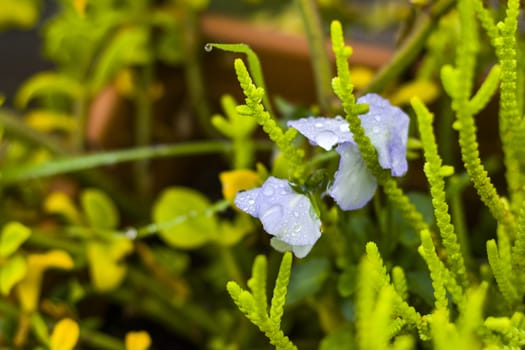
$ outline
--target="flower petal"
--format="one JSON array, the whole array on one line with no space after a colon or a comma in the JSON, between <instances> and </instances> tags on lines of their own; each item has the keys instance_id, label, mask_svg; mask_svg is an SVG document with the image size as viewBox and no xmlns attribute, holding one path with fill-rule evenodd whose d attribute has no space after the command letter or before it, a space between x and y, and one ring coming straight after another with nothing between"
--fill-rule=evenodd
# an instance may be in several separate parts
<instances>
[{"instance_id":1,"label":"flower petal","mask_svg":"<svg viewBox=\"0 0 525 350\"><path fill-rule=\"evenodd\" d=\"M235 198L234 202L237 207L243 211L254 217L258 217L255 204L257 198L261 188L256 188L254 189L238 192Z\"/></svg>"},{"instance_id":2,"label":"flower petal","mask_svg":"<svg viewBox=\"0 0 525 350\"><path fill-rule=\"evenodd\" d=\"M255 217L259 218L266 232L274 236L281 244L275 249L282 250L292 250L297 257L303 257L308 253L321 234L320 230L321 224L320 220L311 203L307 196L295 192L287 181L273 177L269 177L262 186L262 187L238 193L235 203L240 209Z\"/></svg>"},{"instance_id":3,"label":"flower petal","mask_svg":"<svg viewBox=\"0 0 525 350\"><path fill-rule=\"evenodd\" d=\"M406 158L406 152L408 133L409 117L399 108L391 105L389 101L376 94L368 94L357 99L357 103L365 103L369 105L369 112L360 116L363 128L377 150L378 160L381 166L386 169L391 169L392 176L401 176L408 170L408 164Z\"/></svg>"},{"instance_id":4,"label":"flower petal","mask_svg":"<svg viewBox=\"0 0 525 350\"><path fill-rule=\"evenodd\" d=\"M293 127L306 137L308 138L313 145L318 145L326 150L330 150L334 145L346 142L353 142L353 136L349 130L348 123L344 118L338 116L334 118L318 117L310 117L297 120L292 120L287 123L288 127Z\"/></svg>"},{"instance_id":5,"label":"flower petal","mask_svg":"<svg viewBox=\"0 0 525 350\"><path fill-rule=\"evenodd\" d=\"M328 191L330 195L337 203L342 210L352 210L362 208L372 198L377 187L377 181L367 167L358 149L357 145L350 143L345 143L338 146L336 150L341 156L339 167L334 177L334 182Z\"/></svg>"},{"instance_id":6,"label":"flower petal","mask_svg":"<svg viewBox=\"0 0 525 350\"><path fill-rule=\"evenodd\" d=\"M280 240L277 238L273 237L270 241L271 246L276 250L280 252L292 251L297 258L302 258L306 256L311 250L313 246L313 244L309 245L299 245L293 246Z\"/></svg>"},{"instance_id":7,"label":"flower petal","mask_svg":"<svg viewBox=\"0 0 525 350\"><path fill-rule=\"evenodd\" d=\"M265 231L275 236L281 240L291 245L300 245L313 244L320 236L320 232L319 228L321 224L311 205L310 200L304 195L296 193L290 186L288 181L271 177L262 186L256 203L258 216L262 223Z\"/></svg>"}]
</instances>

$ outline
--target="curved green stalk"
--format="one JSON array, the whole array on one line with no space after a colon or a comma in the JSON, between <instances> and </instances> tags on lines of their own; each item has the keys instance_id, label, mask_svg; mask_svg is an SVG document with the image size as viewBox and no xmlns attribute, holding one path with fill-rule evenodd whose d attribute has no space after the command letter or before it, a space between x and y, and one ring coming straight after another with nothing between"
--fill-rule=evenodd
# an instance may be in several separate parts
<instances>
[{"instance_id":1,"label":"curved green stalk","mask_svg":"<svg viewBox=\"0 0 525 350\"><path fill-rule=\"evenodd\" d=\"M289 128L285 133L261 103L265 94L265 90L253 84L252 79L244 63L241 59L236 59L234 64L238 80L245 96L245 104L237 107L237 112L241 115L253 117L283 154L288 163L289 175L293 179L301 182L304 172L304 165L303 163L304 151L294 146L292 141L297 134L297 130L293 128Z\"/></svg>"}]
</instances>

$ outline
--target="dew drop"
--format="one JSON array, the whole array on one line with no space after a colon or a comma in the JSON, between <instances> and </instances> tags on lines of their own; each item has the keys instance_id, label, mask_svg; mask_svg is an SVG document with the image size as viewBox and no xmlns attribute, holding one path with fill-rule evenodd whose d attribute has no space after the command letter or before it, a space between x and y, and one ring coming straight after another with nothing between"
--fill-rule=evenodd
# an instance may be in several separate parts
<instances>
[{"instance_id":1,"label":"dew drop","mask_svg":"<svg viewBox=\"0 0 525 350\"><path fill-rule=\"evenodd\" d=\"M303 227L299 224L295 224L293 228L293 231L296 233L300 232L302 228Z\"/></svg>"},{"instance_id":2,"label":"dew drop","mask_svg":"<svg viewBox=\"0 0 525 350\"><path fill-rule=\"evenodd\" d=\"M255 203L256 202L252 199L248 200L248 202L249 205L254 205Z\"/></svg>"},{"instance_id":3,"label":"dew drop","mask_svg":"<svg viewBox=\"0 0 525 350\"><path fill-rule=\"evenodd\" d=\"M132 240L137 238L138 234L138 231L134 227L130 227L126 229L125 234L126 237Z\"/></svg>"},{"instance_id":4,"label":"dew drop","mask_svg":"<svg viewBox=\"0 0 525 350\"><path fill-rule=\"evenodd\" d=\"M338 139L337 135L331 131L324 131L315 136L315 142L321 147L327 150L331 149L333 145L337 143Z\"/></svg>"},{"instance_id":5,"label":"dew drop","mask_svg":"<svg viewBox=\"0 0 525 350\"><path fill-rule=\"evenodd\" d=\"M213 45L209 44L205 44L204 49L207 52L211 52L213 49Z\"/></svg>"},{"instance_id":6,"label":"dew drop","mask_svg":"<svg viewBox=\"0 0 525 350\"><path fill-rule=\"evenodd\" d=\"M349 128L347 124L341 124L339 127L340 131L343 132L349 132Z\"/></svg>"},{"instance_id":7,"label":"dew drop","mask_svg":"<svg viewBox=\"0 0 525 350\"><path fill-rule=\"evenodd\" d=\"M323 127L323 123L317 122L316 124L315 122L315 127L318 128L319 128Z\"/></svg>"},{"instance_id":8,"label":"dew drop","mask_svg":"<svg viewBox=\"0 0 525 350\"><path fill-rule=\"evenodd\" d=\"M263 194L266 196L272 196L274 193L274 189L270 186L265 186L263 189Z\"/></svg>"}]
</instances>

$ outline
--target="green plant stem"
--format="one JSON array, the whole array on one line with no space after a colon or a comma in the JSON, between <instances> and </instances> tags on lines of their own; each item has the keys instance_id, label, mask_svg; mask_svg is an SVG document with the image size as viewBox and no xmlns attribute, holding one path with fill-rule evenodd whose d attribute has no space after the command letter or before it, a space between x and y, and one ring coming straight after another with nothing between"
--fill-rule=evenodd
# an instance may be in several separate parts
<instances>
[{"instance_id":1,"label":"green plant stem","mask_svg":"<svg viewBox=\"0 0 525 350\"><path fill-rule=\"evenodd\" d=\"M109 336L103 333L92 330L93 329L82 328L80 331L80 339L83 343L88 344L93 348L109 350L125 350L125 346L122 340L111 336Z\"/></svg>"},{"instance_id":2,"label":"green plant stem","mask_svg":"<svg viewBox=\"0 0 525 350\"><path fill-rule=\"evenodd\" d=\"M467 188L470 183L467 173L464 173L460 175L455 175L451 177L448 184L447 193L449 199L450 209L452 220L458 239L462 254L467 270L474 268L472 256L470 250L470 246L465 213L463 205L462 196L463 191Z\"/></svg>"},{"instance_id":3,"label":"green plant stem","mask_svg":"<svg viewBox=\"0 0 525 350\"><path fill-rule=\"evenodd\" d=\"M136 238L144 238L157 233L163 229L168 229L181 222L181 217L177 216L171 220L159 223L151 223L136 229ZM220 212L225 210L232 205L232 202L228 200L222 200L217 202L206 210L204 214L210 214Z\"/></svg>"},{"instance_id":4,"label":"green plant stem","mask_svg":"<svg viewBox=\"0 0 525 350\"><path fill-rule=\"evenodd\" d=\"M112 165L123 162L150 158L183 156L216 153L226 153L231 152L232 148L230 143L222 141L203 141L199 142L185 143L173 145L160 145L121 150L74 157L69 157L52 161L38 165L31 165L23 166L7 169L2 173L2 183L8 184L31 179L83 170L106 165Z\"/></svg>"},{"instance_id":5,"label":"green plant stem","mask_svg":"<svg viewBox=\"0 0 525 350\"><path fill-rule=\"evenodd\" d=\"M372 82L366 87L363 93L372 92L380 92L384 90L395 81L398 76L406 69L412 66L414 60L424 47L428 37L439 23L439 18L452 9L456 2L455 0L443 0L435 2L429 10L420 12L416 21L415 27L410 35L400 48L396 52L389 64L379 71Z\"/></svg>"},{"instance_id":6,"label":"green plant stem","mask_svg":"<svg viewBox=\"0 0 525 350\"><path fill-rule=\"evenodd\" d=\"M136 99L135 141L136 147L144 147L151 144L152 136L153 108L151 98L151 90L154 72L153 63L148 63L139 69L140 80L138 91L138 95ZM140 159L134 163L134 172L135 188L142 198L149 198L151 191L151 178L149 175L149 163L148 159Z\"/></svg>"},{"instance_id":7,"label":"green plant stem","mask_svg":"<svg viewBox=\"0 0 525 350\"><path fill-rule=\"evenodd\" d=\"M295 0L300 10L310 49L311 56L318 100L322 114L328 114L330 111L330 102L332 95L330 78L332 77L332 71L326 47L323 33L321 20L314 0Z\"/></svg>"},{"instance_id":8,"label":"green plant stem","mask_svg":"<svg viewBox=\"0 0 525 350\"><path fill-rule=\"evenodd\" d=\"M198 32L198 28L197 15L191 6L185 6L183 37L185 64L185 77L189 95L192 106L196 114L201 128L204 133L210 136L217 135L216 131L212 126L210 121L212 115L207 100L204 85L204 81L202 71L198 57L197 52L198 43L200 43Z\"/></svg>"}]
</instances>

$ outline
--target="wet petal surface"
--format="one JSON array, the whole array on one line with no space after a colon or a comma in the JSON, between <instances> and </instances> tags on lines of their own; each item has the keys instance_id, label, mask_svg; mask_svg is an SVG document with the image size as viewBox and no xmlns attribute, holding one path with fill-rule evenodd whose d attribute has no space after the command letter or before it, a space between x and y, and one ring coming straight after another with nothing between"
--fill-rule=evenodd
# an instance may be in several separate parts
<instances>
[{"instance_id":1,"label":"wet petal surface","mask_svg":"<svg viewBox=\"0 0 525 350\"><path fill-rule=\"evenodd\" d=\"M348 123L343 117L338 116L334 118L318 117L311 117L294 120L288 122L288 127L293 127L310 140L313 145L318 145L326 150L329 150L337 144L345 142L353 142L353 136L349 130Z\"/></svg>"},{"instance_id":2,"label":"wet petal surface","mask_svg":"<svg viewBox=\"0 0 525 350\"><path fill-rule=\"evenodd\" d=\"M336 150L341 156L339 167L334 177L334 182L328 191L330 195L337 203L342 210L353 210L361 208L368 203L373 196L377 187L377 180L371 173L367 167L356 145L349 143L337 146Z\"/></svg>"},{"instance_id":3,"label":"wet petal surface","mask_svg":"<svg viewBox=\"0 0 525 350\"><path fill-rule=\"evenodd\" d=\"M363 128L377 151L379 164L385 169L391 169L392 176L400 176L405 174L408 168L408 164L406 158L406 151L408 135L409 117L399 108L391 105L389 101L376 94L368 94L357 99L357 103L365 103L369 105L369 112L360 116Z\"/></svg>"}]
</instances>

